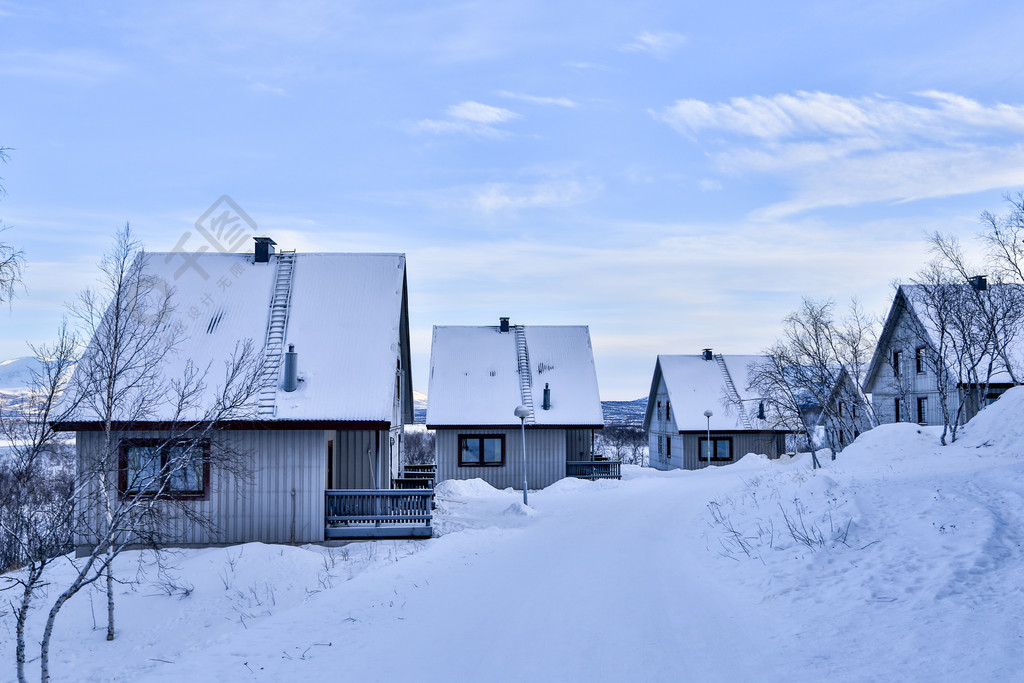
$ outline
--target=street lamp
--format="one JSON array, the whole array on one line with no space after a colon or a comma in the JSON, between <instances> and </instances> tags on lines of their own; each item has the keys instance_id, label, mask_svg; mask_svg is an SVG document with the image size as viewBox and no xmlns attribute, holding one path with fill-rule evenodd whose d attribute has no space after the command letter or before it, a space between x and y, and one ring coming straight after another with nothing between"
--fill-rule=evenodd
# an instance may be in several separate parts
<instances>
[{"instance_id":1,"label":"street lamp","mask_svg":"<svg viewBox=\"0 0 1024 683\"><path fill-rule=\"evenodd\" d=\"M521 420L522 442L522 462L523 484L523 501L524 505L528 505L528 490L526 464L526 450L525 427L525 419L531 415L529 408L524 405L520 405L514 411L514 415Z\"/></svg>"},{"instance_id":2,"label":"street lamp","mask_svg":"<svg viewBox=\"0 0 1024 683\"><path fill-rule=\"evenodd\" d=\"M710 419L713 415L713 412L709 409L704 411L704 415L707 419L707 438L708 460L708 464L710 467L711 459L711 454L712 444L710 440Z\"/></svg>"}]
</instances>

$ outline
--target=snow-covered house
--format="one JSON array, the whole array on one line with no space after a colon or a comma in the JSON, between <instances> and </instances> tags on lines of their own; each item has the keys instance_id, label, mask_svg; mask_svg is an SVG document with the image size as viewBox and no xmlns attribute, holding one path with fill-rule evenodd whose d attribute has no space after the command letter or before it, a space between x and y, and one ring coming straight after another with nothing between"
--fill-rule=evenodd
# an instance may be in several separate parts
<instances>
[{"instance_id":1,"label":"snow-covered house","mask_svg":"<svg viewBox=\"0 0 1024 683\"><path fill-rule=\"evenodd\" d=\"M819 395L825 395L824 407L819 399L809 391L796 392L802 415L809 432L815 440L815 446L821 448L834 447L838 452L864 432L877 426L868 400L856 382L852 380L845 368L839 368L837 377L834 383Z\"/></svg>"},{"instance_id":2,"label":"snow-covered house","mask_svg":"<svg viewBox=\"0 0 1024 683\"><path fill-rule=\"evenodd\" d=\"M990 403L1015 384L1010 367L1013 362L1019 362L1020 341L993 360L993 373L986 388L983 382L989 358L986 354L978 363L978 371L973 373L956 359L957 353L947 339L944 344L934 316L929 316L928 292L921 285L903 285L897 290L864 380L863 389L871 398L874 413L879 423L906 421L929 425L943 425L944 419L941 404L941 394L946 393L951 416L959 414L959 423L964 424L977 413L977 406ZM945 288L957 288L961 295L968 293L968 288L979 285L991 289L1019 285L988 285L980 278L975 284L941 285ZM961 301L966 305L971 305L972 297L964 296ZM945 381L945 391L940 391L940 381ZM944 349L943 358L938 362L940 349Z\"/></svg>"},{"instance_id":3,"label":"snow-covered house","mask_svg":"<svg viewBox=\"0 0 1024 683\"><path fill-rule=\"evenodd\" d=\"M597 460L592 452L593 430L603 428L603 418L589 331L586 326L538 326L510 325L506 317L496 326L435 326L433 332L426 427L435 430L437 480L481 478L497 488L523 488L523 451L520 419L514 412L522 404L531 411L525 422L527 487L540 489L566 476L602 477L618 475L617 463Z\"/></svg>"},{"instance_id":4,"label":"snow-covered house","mask_svg":"<svg viewBox=\"0 0 1024 683\"><path fill-rule=\"evenodd\" d=\"M713 354L710 348L700 355L658 355L654 370L644 422L650 445L650 465L657 469L695 469L734 462L747 453L756 453L776 457L786 451L786 437L791 431L772 428L759 417L761 399L748 391L748 371L752 363L765 361L765 356Z\"/></svg>"},{"instance_id":5,"label":"snow-covered house","mask_svg":"<svg viewBox=\"0 0 1024 683\"><path fill-rule=\"evenodd\" d=\"M143 457L168 437L169 405L143 416L116 417L120 447L118 496L139 495L140 490L126 490L126 480L160 481L178 505L190 506L189 513L170 520L164 536L169 544L198 546L250 542L313 543L335 538L382 536L430 536L429 492L390 490L400 464L403 426L413 418L405 255L274 252L267 239L255 253L141 253L143 273L163 291L172 292L177 344L155 376L157 382L175 381L190 367L212 370L207 392L213 392L219 373L239 341L252 340L261 362L258 394L247 400L239 418L217 424L201 444L189 444L187 434L172 448L221 446L240 455L246 476L220 470L215 462L167 481L135 471ZM87 400L59 429L75 432L80 464L103 448L103 425ZM284 374L286 346L293 348L297 381L290 383ZM213 398L206 395L198 403L196 418ZM89 547L90 537L76 538L80 550ZM207 521L203 524L190 523L189 516ZM85 354L97 352L95 339ZM174 428L187 424L178 417Z\"/></svg>"}]
</instances>

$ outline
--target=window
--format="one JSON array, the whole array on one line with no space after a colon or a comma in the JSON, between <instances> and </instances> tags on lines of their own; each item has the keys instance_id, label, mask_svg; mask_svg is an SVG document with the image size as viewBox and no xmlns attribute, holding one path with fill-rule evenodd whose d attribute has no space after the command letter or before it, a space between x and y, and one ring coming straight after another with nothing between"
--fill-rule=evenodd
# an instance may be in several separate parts
<instances>
[{"instance_id":1,"label":"window","mask_svg":"<svg viewBox=\"0 0 1024 683\"><path fill-rule=\"evenodd\" d=\"M851 414L852 418L856 419L858 416L857 404L855 401L851 406Z\"/></svg>"},{"instance_id":2,"label":"window","mask_svg":"<svg viewBox=\"0 0 1024 683\"><path fill-rule=\"evenodd\" d=\"M900 398L894 398L894 408L895 422L901 421L901 402Z\"/></svg>"},{"instance_id":3,"label":"window","mask_svg":"<svg viewBox=\"0 0 1024 683\"><path fill-rule=\"evenodd\" d=\"M839 400L837 409L838 415L840 419L843 417L844 407L844 402Z\"/></svg>"},{"instance_id":4,"label":"window","mask_svg":"<svg viewBox=\"0 0 1024 683\"><path fill-rule=\"evenodd\" d=\"M505 440L503 435L459 435L459 443L460 447L459 466L503 466L505 458Z\"/></svg>"},{"instance_id":5,"label":"window","mask_svg":"<svg viewBox=\"0 0 1024 683\"><path fill-rule=\"evenodd\" d=\"M917 347L915 351L915 366L917 374L923 374L925 371L925 355L926 351L925 347Z\"/></svg>"},{"instance_id":6,"label":"window","mask_svg":"<svg viewBox=\"0 0 1024 683\"><path fill-rule=\"evenodd\" d=\"M671 403L670 401L666 401L665 420L667 421L671 421Z\"/></svg>"},{"instance_id":7,"label":"window","mask_svg":"<svg viewBox=\"0 0 1024 683\"><path fill-rule=\"evenodd\" d=\"M711 457L711 461L728 461L732 460L732 437L712 437L710 441ZM700 460L707 462L709 453L709 440L705 437L699 437L698 441L699 446Z\"/></svg>"},{"instance_id":8,"label":"window","mask_svg":"<svg viewBox=\"0 0 1024 683\"><path fill-rule=\"evenodd\" d=\"M657 418L658 422L663 420L662 406L662 402L659 400L657 403Z\"/></svg>"},{"instance_id":9,"label":"window","mask_svg":"<svg viewBox=\"0 0 1024 683\"><path fill-rule=\"evenodd\" d=\"M894 350L892 353L892 365L895 377L899 377L901 374L901 360L902 352L899 350Z\"/></svg>"},{"instance_id":10,"label":"window","mask_svg":"<svg viewBox=\"0 0 1024 683\"><path fill-rule=\"evenodd\" d=\"M664 454L665 450L664 445L665 437L662 435L658 435L658 443L657 450L659 459L664 459Z\"/></svg>"},{"instance_id":11,"label":"window","mask_svg":"<svg viewBox=\"0 0 1024 683\"><path fill-rule=\"evenodd\" d=\"M927 424L927 397L917 397L917 422L920 424Z\"/></svg>"},{"instance_id":12,"label":"window","mask_svg":"<svg viewBox=\"0 0 1024 683\"><path fill-rule=\"evenodd\" d=\"M670 460L672 456L671 450L671 446L672 442L671 435L666 438L666 459Z\"/></svg>"},{"instance_id":13,"label":"window","mask_svg":"<svg viewBox=\"0 0 1024 683\"><path fill-rule=\"evenodd\" d=\"M125 439L120 442L119 490L122 495L157 495L178 498L205 498L208 493L209 471L209 441L145 439Z\"/></svg>"}]
</instances>

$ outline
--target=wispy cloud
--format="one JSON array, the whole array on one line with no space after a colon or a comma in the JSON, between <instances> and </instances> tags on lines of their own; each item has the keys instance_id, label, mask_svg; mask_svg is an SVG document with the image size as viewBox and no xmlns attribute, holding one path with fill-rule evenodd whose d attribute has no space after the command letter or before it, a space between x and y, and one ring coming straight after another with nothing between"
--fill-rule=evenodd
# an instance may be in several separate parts
<instances>
[{"instance_id":1,"label":"wispy cloud","mask_svg":"<svg viewBox=\"0 0 1024 683\"><path fill-rule=\"evenodd\" d=\"M680 34L672 32L642 32L634 37L632 41L621 46L623 52L645 53L660 59L666 59L686 43L686 37Z\"/></svg>"},{"instance_id":2,"label":"wispy cloud","mask_svg":"<svg viewBox=\"0 0 1024 683\"><path fill-rule=\"evenodd\" d=\"M880 201L908 201L925 197L942 197L1016 185L1024 182L1024 162L1018 137L1024 132L1024 105L984 104L958 95L934 91L915 93L921 102L905 102L880 96L852 98L827 93L802 91L794 94L737 98L720 104L688 99L651 114L693 141L715 146L712 157L717 170L733 174L766 173L791 181L795 196L758 212L760 216L772 218L814 208Z\"/></svg>"},{"instance_id":3,"label":"wispy cloud","mask_svg":"<svg viewBox=\"0 0 1024 683\"><path fill-rule=\"evenodd\" d=\"M0 73L11 76L70 81L85 85L92 85L119 75L127 70L124 65L95 52L82 50L61 50L50 52L33 52L25 51L0 54Z\"/></svg>"},{"instance_id":4,"label":"wispy cloud","mask_svg":"<svg viewBox=\"0 0 1024 683\"><path fill-rule=\"evenodd\" d=\"M527 185L506 183L493 183L474 190L469 198L469 205L484 213L536 208L566 207L583 203L592 199L601 187L596 181L582 182L574 181L553 181Z\"/></svg>"},{"instance_id":5,"label":"wispy cloud","mask_svg":"<svg viewBox=\"0 0 1024 683\"><path fill-rule=\"evenodd\" d=\"M507 109L472 101L465 101L446 108L447 119L427 119L417 122L414 126L415 131L435 134L458 133L466 133L490 137L500 137L509 133L494 127L498 124L506 123L515 119L522 118L520 114Z\"/></svg>"},{"instance_id":6,"label":"wispy cloud","mask_svg":"<svg viewBox=\"0 0 1024 683\"><path fill-rule=\"evenodd\" d=\"M282 88L269 85L259 81L250 81L250 89L255 92L266 93L280 96L284 96L287 92Z\"/></svg>"},{"instance_id":7,"label":"wispy cloud","mask_svg":"<svg viewBox=\"0 0 1024 683\"><path fill-rule=\"evenodd\" d=\"M550 105L568 108L575 108L578 104L574 101L565 97L552 97L538 96L501 90L495 93L502 97L513 99L539 105Z\"/></svg>"}]
</instances>

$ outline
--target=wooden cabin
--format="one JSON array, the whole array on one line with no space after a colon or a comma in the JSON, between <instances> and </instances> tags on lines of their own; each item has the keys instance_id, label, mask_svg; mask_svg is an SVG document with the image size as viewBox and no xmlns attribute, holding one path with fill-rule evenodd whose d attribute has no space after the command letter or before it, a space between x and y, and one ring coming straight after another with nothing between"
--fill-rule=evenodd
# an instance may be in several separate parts
<instances>
[{"instance_id":1,"label":"wooden cabin","mask_svg":"<svg viewBox=\"0 0 1024 683\"><path fill-rule=\"evenodd\" d=\"M586 326L539 326L511 325L506 317L494 326L435 326L433 332L426 426L434 431L438 480L479 478L498 488L523 488L523 422L515 415L517 407L525 406L529 412L525 422L527 488L539 489L567 476L590 478L619 477L619 463L597 459L593 454L593 431L604 426L589 330Z\"/></svg>"},{"instance_id":2,"label":"wooden cabin","mask_svg":"<svg viewBox=\"0 0 1024 683\"><path fill-rule=\"evenodd\" d=\"M990 403L1015 384L1009 364L1020 361L1022 342L1016 341L1013 348L1005 349L993 359L993 373L987 387L982 383L991 354L982 349L972 350L977 360L977 371L973 373L966 363L956 363L956 353L948 337L942 344L941 332L928 314L928 296L923 286L903 285L897 290L864 380L863 391L870 396L875 417L879 423L914 422L924 425L941 425L945 423L941 403L941 394L946 393L950 415L959 415L959 424L965 424L984 406ZM945 288L958 288L963 295L972 286L996 287L1019 287L1019 285L987 285L983 278L976 278L974 284L940 285ZM973 297L963 296L960 301L965 307L973 304ZM939 359L939 348L946 348L945 357ZM940 380L946 383L945 391L940 391Z\"/></svg>"},{"instance_id":3,"label":"wooden cabin","mask_svg":"<svg viewBox=\"0 0 1024 683\"><path fill-rule=\"evenodd\" d=\"M763 362L765 356L713 354L709 348L700 355L658 355L654 370L644 422L650 443L649 465L659 470L680 469L696 469L735 462L748 453L764 454L774 458L786 451L786 437L792 431L773 429L758 417L760 399L748 390L748 369L752 363ZM706 410L711 412L710 418L705 416Z\"/></svg>"},{"instance_id":4,"label":"wooden cabin","mask_svg":"<svg viewBox=\"0 0 1024 683\"><path fill-rule=\"evenodd\" d=\"M244 417L217 424L202 443L191 443L186 432L172 447L223 448L240 455L245 477L222 471L212 462L170 483L168 493L189 512L167 520L161 539L167 545L202 546L251 542L284 543L317 543L336 538L430 537L430 491L396 490L392 484L400 469L403 427L413 416L405 255L273 252L266 239L256 253L140 253L143 271L161 291L173 292L177 344L160 369L155 383L171 382L182 375L188 362L197 369L209 368L211 389L236 343L252 339L262 359L259 393L244 410ZM123 487L139 475L133 464L175 435L167 430L169 415L159 412L118 417L120 497L139 493ZM89 463L103 446L103 427L86 396L74 416L56 427L75 432L80 465ZM289 387L283 372L287 346L293 348L296 372ZM76 371L85 369L96 346L95 339ZM91 544L87 534L75 538L80 551ZM203 525L189 522L190 516L204 520Z\"/></svg>"}]
</instances>

